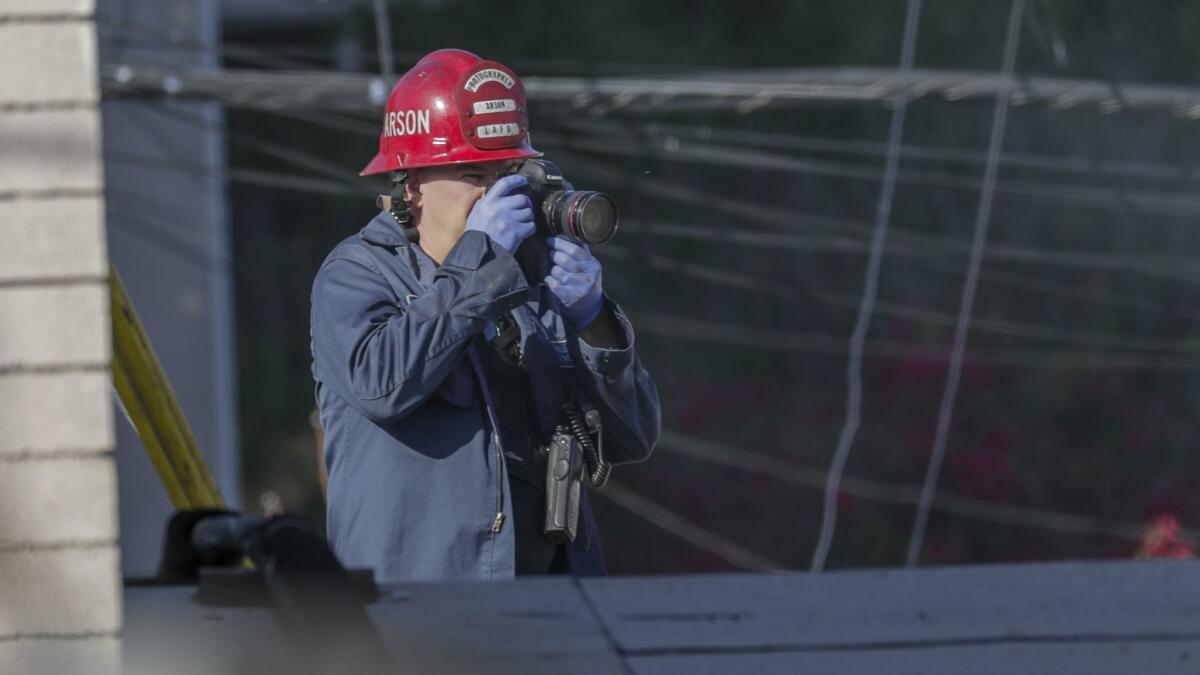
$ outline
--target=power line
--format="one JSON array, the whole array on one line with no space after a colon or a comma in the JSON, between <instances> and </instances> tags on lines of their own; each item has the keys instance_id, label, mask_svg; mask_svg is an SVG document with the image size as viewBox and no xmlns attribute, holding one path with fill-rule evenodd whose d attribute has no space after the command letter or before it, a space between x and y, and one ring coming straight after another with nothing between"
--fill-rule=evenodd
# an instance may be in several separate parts
<instances>
[{"instance_id":1,"label":"power line","mask_svg":"<svg viewBox=\"0 0 1200 675\"><path fill-rule=\"evenodd\" d=\"M1142 297L1116 294L1110 291L1089 290L1079 289L1071 285L1032 279L1026 274L1010 274L983 269L980 273L980 280L1011 288L1026 290L1046 295L1085 302L1139 310L1147 312L1160 313L1164 311L1163 303L1148 300ZM961 276L963 270L958 266L952 266L950 262L943 260L926 259L921 262L928 267ZM1181 317L1200 320L1200 312L1178 311Z\"/></svg>"},{"instance_id":2,"label":"power line","mask_svg":"<svg viewBox=\"0 0 1200 675\"><path fill-rule=\"evenodd\" d=\"M624 228L655 235L745 245L858 254L867 251L864 241L844 238L817 237L747 231L741 228L707 228L702 226L625 220ZM233 135L237 144L332 177L345 186L344 190L331 183L312 184L296 182L295 178L271 172L246 173L236 169L232 178L238 182L287 189L307 190L311 187L332 194L374 194L377 186L366 186L340 177L347 169L303 152L250 138ZM989 258L1017 262L1119 270L1129 268L1154 276L1175 273L1162 259L1134 258L1088 253L1059 253L1019 247L993 247L987 253ZM1093 291L1081 292L1065 287L1036 282L1027 277L988 272L980 276L985 280L1060 296L1161 312L1160 308L1137 298L1123 298ZM796 220L824 225L861 229L866 227L857 223L792 212L787 210L740 202L723 203L718 207L777 227ZM895 256L926 260L927 265L949 271L949 265L935 260L939 248L944 254L965 249L965 245L901 232L897 236L914 244L888 243L889 251ZM654 196L693 201L703 193L682 186L652 182L648 189ZM725 277L736 286L768 291L772 288L744 277ZM212 131L211 126L195 121L183 109L169 114L172 120L193 122L199 128ZM660 269L680 268L661 256L656 256L654 263ZM121 161L165 164L152 158L118 157ZM166 111L147 105L147 110L167 116ZM703 266L687 263L693 273ZM719 280L710 274L700 274L712 280Z\"/></svg>"},{"instance_id":3,"label":"power line","mask_svg":"<svg viewBox=\"0 0 1200 675\"><path fill-rule=\"evenodd\" d=\"M393 69L394 63L392 52L391 29L388 13L387 0L373 0L373 5L381 75L385 83L392 83L394 79Z\"/></svg>"},{"instance_id":4,"label":"power line","mask_svg":"<svg viewBox=\"0 0 1200 675\"><path fill-rule=\"evenodd\" d=\"M175 101L167 100L150 102L139 109L161 116L164 122L172 124L182 123L203 132L219 134L225 137L235 139L238 146L252 149L260 153L324 175L347 186L351 193L358 192L374 194L377 188L364 186L366 182L353 179L351 170L290 147L261 140L252 136L231 133L226 127L214 124L209 120L182 106L171 106ZM280 111L271 110L265 111L325 127L374 137L378 134L375 125L349 116L317 111ZM253 173L244 174L245 182L273 187L286 187L281 181L262 180L264 173L247 169ZM129 163L154 162L153 158L126 153L119 160ZM210 172L208 168L197 164L189 164L180 160L180 164L196 171ZM328 193L338 194L329 184L317 190ZM162 60L149 59L155 66L170 67Z\"/></svg>"},{"instance_id":5,"label":"power line","mask_svg":"<svg viewBox=\"0 0 1200 675\"><path fill-rule=\"evenodd\" d=\"M737 226L721 228L690 224L624 219L621 228L642 235L661 236L716 244L760 247L775 250L817 251L856 254L864 253L867 247L861 240L845 237L812 236L750 230ZM980 274L980 279L1004 286L1043 293L1047 295L1152 312L1163 312L1162 303L1155 303L1139 297L1118 295L1108 292L1076 289L1072 286L1031 279L1028 275L1016 275L984 270ZM955 275L964 274L961 268L952 264L946 255L937 255L937 248L954 243L929 240L926 247L887 245L893 255L912 259L931 269ZM1068 267L1086 265L1094 269L1121 270L1128 264L1143 268L1150 277L1157 270L1168 268L1169 259L1143 258L1129 260L1101 254L1099 258L1075 258ZM984 254L991 258L1002 261L1025 262L1043 264L1050 252L1037 249L1005 249L997 251L994 246ZM1200 319L1200 313L1181 311L1179 316Z\"/></svg>"},{"instance_id":6,"label":"power line","mask_svg":"<svg viewBox=\"0 0 1200 675\"><path fill-rule=\"evenodd\" d=\"M1105 520L1050 510L1011 505L936 492L932 507L950 515L977 520L1089 536L1105 536L1136 541L1140 539L1144 528L1137 522ZM694 460L766 476L816 490L824 489L826 472L822 469L703 439L670 430L663 430L657 449ZM921 489L915 485L897 484L846 476L840 486L841 492L858 498L903 506L915 506L920 502ZM1189 531L1183 533L1187 541L1200 541L1200 533Z\"/></svg>"},{"instance_id":7,"label":"power line","mask_svg":"<svg viewBox=\"0 0 1200 675\"><path fill-rule=\"evenodd\" d=\"M163 227L161 222L149 221L141 214L106 202L106 210L110 214L106 221L107 225L135 237L147 245L169 254L173 257L206 273L211 273L216 269L229 267L233 264L229 258L215 255L208 249L179 237L175 232L176 227Z\"/></svg>"},{"instance_id":8,"label":"power line","mask_svg":"<svg viewBox=\"0 0 1200 675\"><path fill-rule=\"evenodd\" d=\"M1092 267L1106 269L1123 269L1131 266L1138 271L1154 276L1171 275L1176 273L1158 260L1150 258L1128 262L1122 257L1103 254L1046 252L1020 247L999 247L993 246L987 255L1023 262ZM769 224L778 224L785 221L793 225L797 222L848 228L865 231L867 226L855 222L744 203L725 204L723 200L717 207L743 217L749 215ZM375 128L360 121L291 111L273 111L323 126L333 126L357 133L374 136ZM701 196L701 192L674 185L666 185L652 181L648 187L639 183L639 187L657 197L693 201ZM895 255L912 257L929 256L924 247L955 247L953 243L909 233L899 232L898 239L912 238L921 247L892 251ZM1072 293L1062 288L1051 288L1045 284L1036 284L1026 278L1015 279L994 273L986 273L982 278L1025 288L1033 288L1070 297L1081 297L1080 293ZM865 251L865 246L842 240L828 240L824 242L812 242L813 247L825 243L830 249L851 252L856 248ZM1090 301L1101 301L1128 306L1135 304L1145 308L1145 303L1089 293L1085 294ZM671 232L659 232L664 234L694 236L695 228L690 226ZM736 239L753 239L754 235L744 236L738 231ZM966 245L958 245L963 251Z\"/></svg>"},{"instance_id":9,"label":"power line","mask_svg":"<svg viewBox=\"0 0 1200 675\"><path fill-rule=\"evenodd\" d=\"M664 139L666 144L684 140L724 143L775 150L781 149L875 157L887 155L887 143L800 135L783 132L720 128L699 124L682 124L554 117L555 125L573 130L611 135L633 133L634 137ZM1200 177L1195 167L1094 157L1062 157L1016 152L1005 154L1000 161L1002 166L1065 173L1097 173L1118 176L1166 180L1193 179ZM986 163L986 152L907 144L902 144L901 151L907 161L953 162L980 165Z\"/></svg>"},{"instance_id":10,"label":"power line","mask_svg":"<svg viewBox=\"0 0 1200 675\"><path fill-rule=\"evenodd\" d=\"M1200 352L1200 340L1169 340L1091 331L1079 331L1065 332L1044 328L1039 324L1032 324L996 319L983 319L972 316L970 323L972 330L1003 335L1092 346L1134 350ZM948 326L957 324L957 315L893 303L877 302L874 310L881 315L919 321L924 323ZM844 307L858 306L857 299L848 295L816 291L815 296L821 302Z\"/></svg>"},{"instance_id":11,"label":"power line","mask_svg":"<svg viewBox=\"0 0 1200 675\"><path fill-rule=\"evenodd\" d=\"M882 181L885 173L874 166L821 159L795 157L761 150L717 145L670 136L633 139L615 137L578 139L570 137L557 137L543 132L538 135L539 143L547 143L573 150L621 157L650 157L672 161L704 164L721 167L738 167L759 170L773 170L867 181ZM1133 207L1149 212L1171 215L1194 215L1200 212L1200 200L1192 196L1121 188L1121 195L1112 195L1110 187L1074 184L1050 185L1040 182L1010 179L997 182L996 190L1007 197L1056 204L1069 203L1096 208L1126 210ZM897 177L903 183L926 187L979 190L977 178L967 175L908 169Z\"/></svg>"},{"instance_id":12,"label":"power line","mask_svg":"<svg viewBox=\"0 0 1200 675\"><path fill-rule=\"evenodd\" d=\"M872 227L860 221L798 212L794 210L738 200L725 196L715 199L710 193L649 176L639 176L636 180L602 162L565 153L563 159L572 169L653 197L692 206L702 204L707 210L724 213L743 222L748 221L787 231L803 225L852 231L869 236ZM1073 250L1057 250L998 244L992 244L987 251L988 259L1052 266L1134 271L1152 277L1166 277L1200 283L1200 264L1172 267L1163 263L1168 259L1142 257L1134 258L1114 254ZM970 242L899 230L889 234L896 241L887 243L887 253L901 257L928 257L953 253L970 253ZM737 228L709 229L689 226L655 226L656 233L670 236L759 245L765 240L762 234L744 231ZM780 236L770 244L806 249L836 251L858 254L868 251L866 241L849 237L802 238L794 239ZM1192 277L1178 277L1179 272L1192 272Z\"/></svg>"},{"instance_id":13,"label":"power line","mask_svg":"<svg viewBox=\"0 0 1200 675\"><path fill-rule=\"evenodd\" d=\"M664 508L658 504L632 491L610 481L605 487L592 493L606 498L647 521L697 547L713 554L742 569L759 572L786 571L786 566L767 557L749 550L682 517Z\"/></svg>"},{"instance_id":14,"label":"power line","mask_svg":"<svg viewBox=\"0 0 1200 675\"><path fill-rule=\"evenodd\" d=\"M1026 181L1001 181L998 190L1012 196L1057 203L1068 201L1083 205L1109 209L1126 209L1133 205L1150 211L1176 215L1193 215L1200 211L1200 200L1190 196L1178 196L1150 191L1124 191L1118 196L1111 195L1108 189L1074 185L1052 186ZM677 161L696 161L720 165L746 166L761 169L776 169L821 174L854 179L879 180L882 176L881 172L871 167L811 159L798 159L768 153L700 144L693 147L682 145L677 137L671 136L661 141L657 150L662 157ZM357 119L340 118L308 108L304 113L268 100L258 102L265 111L306 120L326 123L344 130L371 136L379 134L376 126ZM641 145L628 143L615 143L610 139L602 141L556 141L551 134L540 134L542 140L585 151L628 156L643 156L647 149ZM977 183L968 177L939 173L908 170L899 175L899 180L920 185L966 189L976 189ZM371 85L376 97L380 97L381 83L377 80ZM118 68L116 72L118 77L124 72ZM252 97L250 93L242 93L242 97ZM181 86L177 82L168 88Z\"/></svg>"},{"instance_id":15,"label":"power line","mask_svg":"<svg viewBox=\"0 0 1200 675\"><path fill-rule=\"evenodd\" d=\"M1200 120L1200 88L1150 84L1124 84L1119 91L1111 83L1103 81L916 69L906 78L896 69L848 67L782 69L709 72L658 77L523 77L529 99L600 117L618 111L639 113L721 108L747 113L767 105L880 102L938 96L946 102L984 100L1004 95L1017 105L1038 104L1061 110L1092 105L1109 114L1125 110L1161 110L1180 117ZM264 72L192 69L161 69L123 64L102 68L101 87L106 97L159 96L173 91L175 96L212 99L237 107L282 107L300 105L323 108L371 110L380 105L378 77L325 71Z\"/></svg>"},{"instance_id":16,"label":"power line","mask_svg":"<svg viewBox=\"0 0 1200 675\"><path fill-rule=\"evenodd\" d=\"M652 255L645 259L653 268L747 289L794 298L792 294L744 275L718 270L692 262L682 263L667 256ZM648 230L652 234L683 235L692 238L735 241L741 243L757 243L774 248L796 245L796 241L787 235L746 232L742 230L711 230L692 225L682 226L651 224L645 226L627 223L627 228ZM340 178L346 172L345 168L304 153L254 139L238 137L237 144L334 177L347 185L347 194L375 192ZM1159 348L1159 345L1131 345L1117 336L1082 337L1042 332L1016 324L985 325L983 329L1004 333L1092 343L1135 348ZM1095 301L1101 301L1156 310L1160 308L1119 298L1100 297L1094 292L1080 293L1031 283L1025 276L1018 279L998 279L1004 283ZM300 184L286 174L272 175L266 180L261 172L251 175L237 173L237 181L293 189L308 189L307 185ZM163 159L133 156L116 156L117 161L133 162L151 166L179 166L203 173L210 173L209 168L183 163L172 164ZM184 110L173 110L169 116L170 120L189 124L204 131L218 131L206 120L201 120ZM944 321L944 316L909 308L893 307L886 310L893 315L932 321ZM628 251L607 247L610 257L628 257ZM156 106L147 106L147 110L166 116L167 112ZM337 193L342 192L332 185L322 185L325 190ZM992 274L984 277L995 280L998 275ZM817 296L823 301L830 302L828 297ZM1171 348L1165 342L1160 348Z\"/></svg>"},{"instance_id":17,"label":"power line","mask_svg":"<svg viewBox=\"0 0 1200 675\"><path fill-rule=\"evenodd\" d=\"M876 218L865 275L863 292L850 342L847 366L847 392L846 415L827 477L824 492L822 524L810 569L815 572L823 571L835 533L837 513L837 501L842 474L860 421L862 392L862 364L865 341L877 295L879 275L889 223L897 175L907 102L907 98L900 98L891 118L885 173L877 208ZM909 0L902 45L901 72L906 75L911 74L921 4L921 0Z\"/></svg>"},{"instance_id":18,"label":"power line","mask_svg":"<svg viewBox=\"0 0 1200 675\"><path fill-rule=\"evenodd\" d=\"M107 29L110 35L122 41L126 45L113 56L124 56L130 47L174 55L182 54L206 56L211 55L228 55L256 65L280 69L305 70L311 67L311 63L281 55L277 49L268 50L245 45L237 45L226 42L213 43L187 38L174 34L163 37L163 27L148 24L125 17L118 22L104 14L96 14L94 18L97 25ZM110 49L109 45L100 44L101 57ZM160 65L169 65L161 59L150 59ZM145 54L137 54L137 59L143 61Z\"/></svg>"},{"instance_id":19,"label":"power line","mask_svg":"<svg viewBox=\"0 0 1200 675\"><path fill-rule=\"evenodd\" d=\"M354 176L352 169L299 150L294 147L261 140L250 135L231 133L186 110L173 110L169 112L161 106L150 105L144 108L151 113L162 116L164 120L173 123L182 123L202 132L221 134L228 137L238 147L252 150L262 155L283 161L321 175L341 184L354 193L375 194L377 190L375 185Z\"/></svg>"},{"instance_id":20,"label":"power line","mask_svg":"<svg viewBox=\"0 0 1200 675\"><path fill-rule=\"evenodd\" d=\"M626 229L640 229L654 235L768 246L772 248L785 247L803 250L824 250L853 253L867 250L864 242L840 238L799 237L792 235L750 232L740 229L716 229L693 225L679 225L652 223L642 225L634 221L625 221ZM331 176L341 176L347 169L302 152L249 138L234 136L237 144ZM797 218L822 224L866 229L860 224L794 213L786 210L745 203L727 204L730 211L767 219L768 224L782 223ZM1116 256L1073 255L1068 262L1080 265L1119 269L1131 264L1149 273L1158 273L1164 270L1163 262L1153 259L1126 261ZM899 237L913 236L921 246L890 251L901 257L932 257L933 248L946 248L954 243L901 233ZM1031 262L1047 262L1052 259L1035 249L993 249L988 256ZM696 199L701 192L675 185L652 183L650 187L653 195L683 199ZM291 178L276 180L265 179L262 171L252 175L239 174L239 178L251 184L267 184L272 187L302 187L291 183ZM345 194L374 193L374 186L362 188L356 183L338 178L348 189ZM1090 292L1085 295L1088 299L1110 301L1129 305L1130 301L1102 297ZM762 290L765 286L743 278L735 285ZM171 119L188 120L187 111L172 111ZM661 270L673 266L659 259L655 262ZM1023 277L1019 282L1022 287L1030 287L1032 282ZM323 191L339 193L338 189L324 184ZM165 115L165 111L149 105L149 110ZM1061 296L1064 289L1050 289ZM985 278L994 279L1000 275L990 274ZM315 120L318 125L327 120ZM900 245L888 244L894 249ZM1078 292L1071 297L1081 297Z\"/></svg>"},{"instance_id":21,"label":"power line","mask_svg":"<svg viewBox=\"0 0 1200 675\"><path fill-rule=\"evenodd\" d=\"M744 289L775 296L792 301L811 300L838 307L858 307L860 299L848 295L825 291L814 291L809 295L801 296L787 288L767 283L755 276L721 269L692 261L684 261L663 254L644 254L635 256L631 250L620 246L606 245L595 252L603 260L621 263L647 263L650 268L726 286ZM1035 324L997 319L982 319L973 317L970 322L971 328L980 332L1098 347L1144 351L1183 352L1172 357L1200 351L1200 341L1187 339L1171 340L1093 331L1061 331ZM957 315L906 305L876 301L874 312L888 317L908 319L935 325L957 325Z\"/></svg>"},{"instance_id":22,"label":"power line","mask_svg":"<svg viewBox=\"0 0 1200 675\"><path fill-rule=\"evenodd\" d=\"M795 331L775 331L733 324L704 322L685 317L658 313L630 312L640 333L723 345L775 350L803 354L828 355L845 355L847 351L843 337L830 334ZM968 351L964 357L975 363L1006 367L1042 370L1120 370L1193 371L1200 370L1200 360L1181 359L1174 355L1150 355L1113 352L1082 353L1078 350L980 349ZM943 347L877 339L866 345L866 354L873 358L888 359L916 359L934 362L948 362L950 358Z\"/></svg>"},{"instance_id":23,"label":"power line","mask_svg":"<svg viewBox=\"0 0 1200 675\"><path fill-rule=\"evenodd\" d=\"M736 227L717 228L700 225L651 221L627 220L622 222L622 227L657 236L715 243L803 251L813 251L859 255L870 252L868 242L853 236L800 235L783 232L762 232ZM1052 267L1134 272L1151 278L1169 278L1200 285L1200 263L1186 263L1173 270L1168 266L1169 258L1120 255L1082 251L1045 249L1021 246L993 245L984 253L988 260ZM945 260L955 254L969 253L969 243L957 239L939 238L899 230L885 246L887 254L902 258ZM781 220L760 218L766 211L777 211L783 219L788 211L771 207L756 206L758 213L744 214L745 220L780 227Z\"/></svg>"},{"instance_id":24,"label":"power line","mask_svg":"<svg viewBox=\"0 0 1200 675\"><path fill-rule=\"evenodd\" d=\"M308 44L270 42L270 50L250 44L227 41L214 45L175 36L163 37L159 28L132 21L118 31L118 35L124 38L138 38L138 47L151 47L178 52L220 51L249 62L284 69L307 70L316 65L334 60L334 51L341 51L343 47L315 46ZM517 54L492 56L521 72L534 71L593 76L597 74L662 72L670 74L695 71L696 65L681 64L645 63L607 60L600 63L592 63L580 60L537 58ZM402 65L412 65L428 54L424 52L393 50L395 61ZM378 50L374 51L353 44L359 56L379 61ZM99 25L115 28L112 17L100 14L94 16Z\"/></svg>"},{"instance_id":25,"label":"power line","mask_svg":"<svg viewBox=\"0 0 1200 675\"><path fill-rule=\"evenodd\" d=\"M109 153L108 160L115 163L136 166L180 169L205 175L232 182L286 190L306 192L315 192L338 196L365 196L375 193L369 187L355 188L341 182L279 172L233 167L226 170L202 168L177 161L116 151Z\"/></svg>"},{"instance_id":26,"label":"power line","mask_svg":"<svg viewBox=\"0 0 1200 675\"><path fill-rule=\"evenodd\" d=\"M985 85L1015 87L1014 106L1040 102L1060 111L1092 104L1105 114L1141 107L1170 109L1176 115L1199 118L1200 89L1151 85L1143 91L1142 85L1120 85L1110 77L1100 80L1024 77L1007 84L997 81ZM588 75L575 81L592 83L601 68L635 73L660 72L667 76L684 80L747 76L753 81L820 79L827 71L839 71L842 79L873 90L868 98L887 101L894 95L882 89L897 75L886 70L854 67L751 70L724 72L697 70L695 65L608 61L596 63L565 59L541 59L518 55L508 55L499 59L522 70L531 69ZM269 49L226 41L216 45L174 36L163 38L160 27L137 22L124 15L118 27L111 16L96 14L96 23L116 29L120 38L138 37L138 46L155 47L176 51L221 51L249 62L284 70L311 72L312 64L331 61L331 48L272 42ZM908 82L910 100L940 95L947 102L991 98L973 78L981 77L996 80L996 76L960 71L919 70L920 77ZM771 95L760 92L735 105L743 110L752 110L770 102ZM624 107L637 93L617 86L615 98L626 102L614 108ZM419 52L400 52L396 55L405 63L414 64L426 54ZM658 92L648 97L649 101L666 103L679 97L673 93ZM586 94L572 99L574 105L585 105L594 100ZM922 156L923 150L905 147L904 154L910 158ZM1131 86L1136 94L1147 93L1149 98L1128 97L1126 89ZM364 56L379 58L376 54L359 47ZM956 86L956 80L965 80L966 87ZM581 121L578 114L571 114L570 120ZM882 143L877 154L885 154ZM1010 153L1009 158L1016 160L1018 155ZM288 57L297 53L305 58Z\"/></svg>"},{"instance_id":27,"label":"power line","mask_svg":"<svg viewBox=\"0 0 1200 675\"><path fill-rule=\"evenodd\" d=\"M980 332L1081 345L1143 351L1183 352L1172 357L1200 351L1200 342L1188 339L1171 340L1093 331L1061 331L1034 324L997 319L982 319L972 317L971 328ZM602 260L620 263L647 263L650 268L726 286L744 289L775 296L796 302L802 297L785 287L769 284L756 277L659 254L634 255L631 250L620 246L607 245L595 252ZM874 312L888 317L908 319L935 325L952 326L957 324L957 315L906 305L876 301ZM803 297L836 307L858 307L860 299L848 295L824 291L815 291Z\"/></svg>"},{"instance_id":28,"label":"power line","mask_svg":"<svg viewBox=\"0 0 1200 675\"><path fill-rule=\"evenodd\" d=\"M869 232L868 226L862 223L823 216L816 216L752 204L733 202L723 199L715 201L715 208L740 217L751 217L767 224L777 225L784 224L794 226L797 222L831 226ZM1046 255L1035 249L993 246L988 254L1025 262L1037 262L1070 266L1094 266L1119 269L1128 266L1121 256L1076 252L1054 252ZM375 136L377 132L375 127L359 120L308 111L275 110L274 112L317 124L335 126L356 133ZM693 202L709 196L702 192L652 179L644 179L632 184L636 189L661 198ZM911 233L897 232L897 238L909 240L920 245L913 251L888 251L896 255L920 255L929 253L923 248L932 247L967 249L966 244L956 244ZM1137 271L1155 276L1173 275L1174 270L1150 259L1145 263L1132 266ZM247 181L274 187L287 187L282 183L266 179L260 174L245 177ZM826 242L841 250L846 250L848 241ZM608 174L614 180L624 181L622 174L610 170ZM866 251L865 245L859 242L857 248ZM581 163L586 168L587 162Z\"/></svg>"},{"instance_id":29,"label":"power line","mask_svg":"<svg viewBox=\"0 0 1200 675\"><path fill-rule=\"evenodd\" d=\"M765 283L754 277L697 263L681 261L669 256L658 254L641 254L636 256L631 250L617 245L607 244L594 252L603 259L612 259L622 262L631 262L645 263L652 269L691 277L726 286L754 291L762 294L791 299L797 297L790 290Z\"/></svg>"},{"instance_id":30,"label":"power line","mask_svg":"<svg viewBox=\"0 0 1200 675\"><path fill-rule=\"evenodd\" d=\"M1170 340L1092 331L1062 331L1044 328L1040 325L996 319L971 318L971 327L980 332L1098 347L1144 351L1183 352L1172 357L1200 351L1200 342L1188 339ZM801 296L784 287L768 284L754 276L720 269L692 261L684 261L661 254L634 256L630 250L623 247L608 245L595 251L602 259L621 263L648 262L650 268L719 284L777 296L789 300L800 300ZM874 311L881 315L912 320L935 325L957 325L957 315L897 303L876 302ZM807 299L838 307L859 307L859 299L848 295L824 291L814 291Z\"/></svg>"},{"instance_id":31,"label":"power line","mask_svg":"<svg viewBox=\"0 0 1200 675\"><path fill-rule=\"evenodd\" d=\"M935 438L906 558L906 567L916 566L922 546L930 509L936 488L945 451L960 379L975 294L989 226L999 157L1006 128L1009 95L1006 91L996 98L983 187L975 225L975 231L967 277L963 287L962 298L943 398L940 406ZM1003 59L1003 73L1011 77L1014 68L1020 33L1020 22L1026 0L1013 0Z\"/></svg>"}]
</instances>

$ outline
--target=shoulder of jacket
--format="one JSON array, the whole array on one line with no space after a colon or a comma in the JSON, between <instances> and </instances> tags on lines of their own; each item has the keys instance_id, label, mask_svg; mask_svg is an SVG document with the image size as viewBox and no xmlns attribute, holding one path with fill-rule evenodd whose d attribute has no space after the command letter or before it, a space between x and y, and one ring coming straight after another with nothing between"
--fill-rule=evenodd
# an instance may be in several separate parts
<instances>
[{"instance_id":1,"label":"shoulder of jacket","mask_svg":"<svg viewBox=\"0 0 1200 675\"><path fill-rule=\"evenodd\" d=\"M323 271L337 261L347 261L365 267L379 276L383 276L379 260L376 258L377 254L374 247L364 241L356 234L346 238L334 248L321 264L320 270Z\"/></svg>"}]
</instances>

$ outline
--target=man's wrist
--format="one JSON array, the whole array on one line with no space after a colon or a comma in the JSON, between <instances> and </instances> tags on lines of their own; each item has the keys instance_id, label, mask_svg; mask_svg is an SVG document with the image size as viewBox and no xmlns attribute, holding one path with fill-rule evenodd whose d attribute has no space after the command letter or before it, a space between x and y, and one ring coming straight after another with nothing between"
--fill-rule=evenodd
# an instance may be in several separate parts
<instances>
[{"instance_id":1,"label":"man's wrist","mask_svg":"<svg viewBox=\"0 0 1200 675\"><path fill-rule=\"evenodd\" d=\"M576 331L582 330L594 322L604 309L604 304L602 294L585 307L573 308L568 317L569 320Z\"/></svg>"},{"instance_id":2,"label":"man's wrist","mask_svg":"<svg viewBox=\"0 0 1200 675\"><path fill-rule=\"evenodd\" d=\"M600 310L592 320L576 330L577 335L588 345L593 348L613 350L623 349L628 346L623 336L624 332L619 321L606 303L602 301Z\"/></svg>"}]
</instances>

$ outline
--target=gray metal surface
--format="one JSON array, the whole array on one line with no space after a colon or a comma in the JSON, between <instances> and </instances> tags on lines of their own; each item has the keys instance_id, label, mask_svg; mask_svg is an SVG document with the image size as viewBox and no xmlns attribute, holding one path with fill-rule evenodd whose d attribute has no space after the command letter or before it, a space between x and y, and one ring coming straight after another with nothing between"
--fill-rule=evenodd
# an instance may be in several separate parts
<instances>
[{"instance_id":1,"label":"gray metal surface","mask_svg":"<svg viewBox=\"0 0 1200 675\"><path fill-rule=\"evenodd\" d=\"M824 673L1191 673L1200 670L1200 564L1191 560L1061 563L805 574L670 576L575 580L556 578L526 579L500 584L412 584L390 587L368 611L404 672L509 673L641 673L658 675L742 672L767 673L819 672ZM127 672L160 672L164 662L176 666L171 672L213 673L283 664L290 654L281 625L270 610L199 607L191 598L191 588L126 588L125 652Z\"/></svg>"},{"instance_id":2,"label":"gray metal surface","mask_svg":"<svg viewBox=\"0 0 1200 675\"><path fill-rule=\"evenodd\" d=\"M896 646L912 643L994 643L1036 641L1076 641L1200 639L1200 626L1194 623L1200 609L1200 567L1191 562L1148 561L1112 563L1094 562L960 567L933 569L843 572L820 575L793 574L773 576L733 575L684 577L608 579L583 583L620 647L631 653L655 653L695 648L784 651L840 649L852 646Z\"/></svg>"}]
</instances>

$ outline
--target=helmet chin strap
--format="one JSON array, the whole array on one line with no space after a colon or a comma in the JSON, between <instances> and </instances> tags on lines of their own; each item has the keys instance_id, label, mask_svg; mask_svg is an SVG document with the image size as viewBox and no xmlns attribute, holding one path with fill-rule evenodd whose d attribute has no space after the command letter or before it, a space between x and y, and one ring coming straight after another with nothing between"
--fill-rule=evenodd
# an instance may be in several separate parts
<instances>
[{"instance_id":1,"label":"helmet chin strap","mask_svg":"<svg viewBox=\"0 0 1200 675\"><path fill-rule=\"evenodd\" d=\"M392 190L390 195L378 195L376 202L377 207L390 213L410 243L416 244L419 240L419 233L416 227L411 224L412 218L408 204L405 200L406 183L408 176L406 171L400 170L392 173L391 184Z\"/></svg>"}]
</instances>

